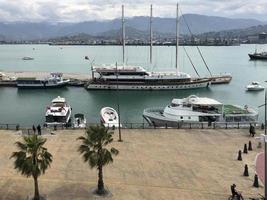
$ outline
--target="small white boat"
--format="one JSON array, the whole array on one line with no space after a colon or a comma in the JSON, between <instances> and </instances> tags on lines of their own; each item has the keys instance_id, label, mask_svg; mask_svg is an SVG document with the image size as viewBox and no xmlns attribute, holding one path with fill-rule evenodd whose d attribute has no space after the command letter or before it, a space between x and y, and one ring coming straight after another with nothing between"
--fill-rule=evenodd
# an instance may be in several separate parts
<instances>
[{"instance_id":1,"label":"small white boat","mask_svg":"<svg viewBox=\"0 0 267 200\"><path fill-rule=\"evenodd\" d=\"M115 109L114 109L110 107L106 107L102 108L100 112L101 120L101 121L105 127L119 127L119 118L118 114ZM120 126L121 128L121 125Z\"/></svg>"},{"instance_id":2,"label":"small white boat","mask_svg":"<svg viewBox=\"0 0 267 200\"><path fill-rule=\"evenodd\" d=\"M86 119L83 114L79 113L78 113L74 115L74 128L85 128L86 126Z\"/></svg>"},{"instance_id":3,"label":"small white boat","mask_svg":"<svg viewBox=\"0 0 267 200\"><path fill-rule=\"evenodd\" d=\"M23 57L22 60L34 60L34 58L30 57Z\"/></svg>"},{"instance_id":4,"label":"small white boat","mask_svg":"<svg viewBox=\"0 0 267 200\"><path fill-rule=\"evenodd\" d=\"M248 87L246 87L248 91L257 91L264 90L264 87L262 85L261 86L259 82L255 81L254 81L250 84L246 86Z\"/></svg>"}]
</instances>

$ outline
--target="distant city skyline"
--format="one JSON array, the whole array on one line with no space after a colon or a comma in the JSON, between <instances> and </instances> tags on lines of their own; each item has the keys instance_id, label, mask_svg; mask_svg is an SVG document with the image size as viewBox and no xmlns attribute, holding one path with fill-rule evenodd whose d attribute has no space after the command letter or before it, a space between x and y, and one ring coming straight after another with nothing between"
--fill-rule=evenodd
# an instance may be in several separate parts
<instances>
[{"instance_id":1,"label":"distant city skyline","mask_svg":"<svg viewBox=\"0 0 267 200\"><path fill-rule=\"evenodd\" d=\"M153 15L157 17L175 17L175 4L178 2L174 0L153 0L149 1L145 0L126 0L122 1L116 0L48 0L0 0L0 21L5 21L9 22L16 21L39 22L43 21L54 22L76 22L96 20L108 20L120 17L121 15L121 4L125 5L125 17L142 16L149 16L149 5L153 3L154 11ZM267 21L267 1L265 0L241 0L180 0L179 3L183 14L187 14L189 13L224 17L235 18L251 18L263 21Z\"/></svg>"}]
</instances>

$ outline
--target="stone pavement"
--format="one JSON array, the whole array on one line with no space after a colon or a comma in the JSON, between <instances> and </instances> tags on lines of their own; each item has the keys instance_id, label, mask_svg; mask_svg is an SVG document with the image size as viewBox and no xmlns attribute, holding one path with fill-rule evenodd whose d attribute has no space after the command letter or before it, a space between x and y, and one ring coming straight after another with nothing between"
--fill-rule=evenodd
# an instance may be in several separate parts
<instances>
[{"instance_id":1,"label":"stone pavement","mask_svg":"<svg viewBox=\"0 0 267 200\"><path fill-rule=\"evenodd\" d=\"M112 192L112 196L105 199L115 199L126 200L145 199L149 200L160 199L213 200L226 200L230 195L230 185L235 183L245 198L256 197L258 193L263 194L263 186L256 188L252 187L255 170L254 161L256 154L262 150L256 148L257 141L248 137L248 130L235 129L223 130L192 130L158 129L156 130L122 130L122 143L117 142L119 133L115 132L113 146L120 150L120 154L114 159L114 163L104 169L104 181L106 186ZM76 138L83 134L83 130L66 130L64 131L55 131L56 135L44 135L48 140L46 146L53 156L53 162L51 168L47 170L46 174L39 179L40 193L46 195L49 200L71 200L76 199L80 200L97 199L91 192L97 182L97 171L90 168L82 159L77 150L79 143ZM8 159L15 149L14 142L19 140L21 136L11 131L0 131L0 200L24 200L29 195L33 195L33 179L23 177L13 169L13 160ZM243 161L236 161L238 149L243 150L244 143L248 143L250 139L253 144L254 150L243 156ZM250 176L246 178L242 176L245 164L248 164Z\"/></svg>"}]
</instances>

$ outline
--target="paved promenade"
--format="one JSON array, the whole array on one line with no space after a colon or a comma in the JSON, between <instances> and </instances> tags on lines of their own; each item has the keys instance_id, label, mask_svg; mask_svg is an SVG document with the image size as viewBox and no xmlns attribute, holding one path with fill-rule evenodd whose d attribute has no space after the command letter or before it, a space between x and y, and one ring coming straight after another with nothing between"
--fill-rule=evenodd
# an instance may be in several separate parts
<instances>
[{"instance_id":1,"label":"paved promenade","mask_svg":"<svg viewBox=\"0 0 267 200\"><path fill-rule=\"evenodd\" d=\"M117 142L118 135L116 131L113 146L120 150L120 154L115 158L114 163L104 169L104 183L112 193L112 196L105 199L134 200L138 199L157 200L179 199L192 200L226 200L230 194L230 184L236 183L237 189L243 191L244 198L256 197L258 193L263 194L263 187L260 182L260 188L252 188L255 168L254 163L256 154L262 150L256 148L257 141L248 137L248 131L235 129L229 130L169 130L164 129L160 130L122 130L123 143ZM97 185L97 170L92 170L84 163L77 151L79 143L76 138L83 134L83 130L69 131L57 131L55 135L46 135L48 140L46 146L53 155L53 162L51 167L40 179L39 185L41 194L46 194L49 200L77 200L98 199L89 191ZM11 131L0 131L0 200L23 200L33 193L33 179L23 177L13 169L13 161L9 159L12 152L16 150L14 144L21 136ZM250 140L252 141L254 150L243 156L243 161L236 161L238 149L243 150L243 144ZM242 176L245 164L248 164L250 176L246 178Z\"/></svg>"}]
</instances>

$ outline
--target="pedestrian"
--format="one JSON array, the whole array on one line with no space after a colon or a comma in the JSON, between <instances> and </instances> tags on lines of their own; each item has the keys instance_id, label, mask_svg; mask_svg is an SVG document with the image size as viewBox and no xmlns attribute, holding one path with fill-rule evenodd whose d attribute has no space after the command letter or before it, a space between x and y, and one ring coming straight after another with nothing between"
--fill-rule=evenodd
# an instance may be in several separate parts
<instances>
[{"instance_id":1,"label":"pedestrian","mask_svg":"<svg viewBox=\"0 0 267 200\"><path fill-rule=\"evenodd\" d=\"M40 123L37 127L38 135L41 135L41 128Z\"/></svg>"},{"instance_id":2,"label":"pedestrian","mask_svg":"<svg viewBox=\"0 0 267 200\"><path fill-rule=\"evenodd\" d=\"M254 137L255 133L256 135L255 128L252 124L252 137Z\"/></svg>"},{"instance_id":3,"label":"pedestrian","mask_svg":"<svg viewBox=\"0 0 267 200\"><path fill-rule=\"evenodd\" d=\"M34 135L36 132L36 128L33 124L32 128Z\"/></svg>"},{"instance_id":4,"label":"pedestrian","mask_svg":"<svg viewBox=\"0 0 267 200\"><path fill-rule=\"evenodd\" d=\"M250 123L249 132L250 136L254 135L252 134L253 132L253 127Z\"/></svg>"}]
</instances>

